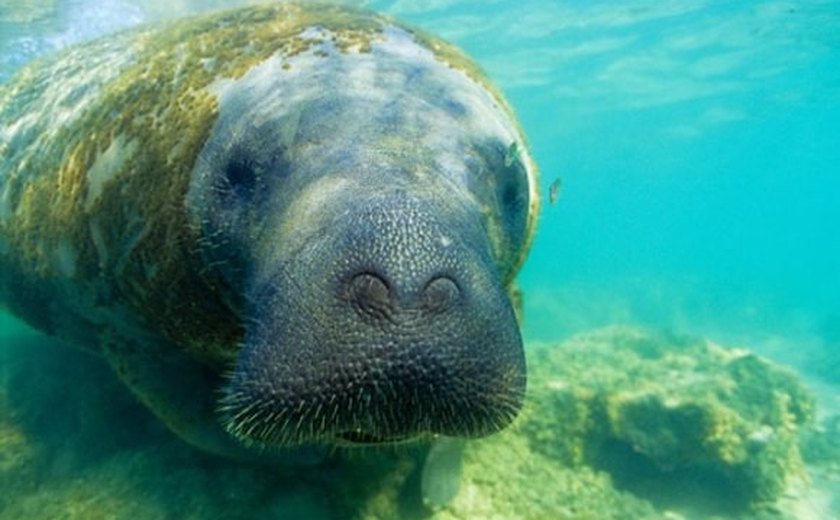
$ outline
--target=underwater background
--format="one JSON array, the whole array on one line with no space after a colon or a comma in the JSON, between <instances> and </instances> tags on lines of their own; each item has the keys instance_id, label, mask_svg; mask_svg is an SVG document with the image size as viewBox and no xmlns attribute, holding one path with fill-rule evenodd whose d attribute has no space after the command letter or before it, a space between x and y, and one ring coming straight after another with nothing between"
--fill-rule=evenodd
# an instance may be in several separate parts
<instances>
[{"instance_id":1,"label":"underwater background","mask_svg":"<svg viewBox=\"0 0 840 520\"><path fill-rule=\"evenodd\" d=\"M383 0L345 3L388 13L457 44L477 61L506 94L520 118L541 171L542 213L533 250L519 278L525 301L524 332L537 402L514 433L527 440L477 448L465 458L464 485L456 502L435 514L441 518L840 518L840 4L827 0L765 1ZM318 491L327 477L272 480L181 449L84 355L60 348L6 315L0 315L0 412L15 399L32 405L0 418L0 518L353 518L410 517L421 514L381 504L396 497L376 494L402 478L393 475L369 486L343 489L340 508L326 506ZM0 83L37 56L123 28L244 3L233 1L0 0ZM727 443L698 439L699 451L674 468L666 462L686 446L667 447L716 421L711 410L725 409L745 439ZM758 389L711 395L714 386ZM639 385L651 388L642 400L628 392ZM748 482L747 488L728 495L732 482ZM729 347L745 349L761 357L731 354ZM748 358L752 364L735 370L732 360ZM691 404L692 416L668 399ZM358 462L362 474L379 462ZM338 470L327 478L352 479ZM512 460L504 459L503 447L516 453ZM40 431L41 441L25 438Z\"/></svg>"}]
</instances>

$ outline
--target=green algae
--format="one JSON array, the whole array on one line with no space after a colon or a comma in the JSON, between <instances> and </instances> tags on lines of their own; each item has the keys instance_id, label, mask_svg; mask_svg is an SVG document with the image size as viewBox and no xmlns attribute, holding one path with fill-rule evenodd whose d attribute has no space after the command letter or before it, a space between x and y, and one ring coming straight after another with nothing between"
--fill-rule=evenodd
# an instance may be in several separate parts
<instances>
[{"instance_id":1,"label":"green algae","mask_svg":"<svg viewBox=\"0 0 840 520\"><path fill-rule=\"evenodd\" d=\"M756 506L778 499L791 479L805 472L798 447L799 431L814 419L814 398L800 384L793 373L744 350L725 349L703 340L684 338L632 329L619 328L575 337L561 348L538 350L532 363L532 388L534 399L523 425L535 450L572 465L594 465L635 487L633 469L645 467L649 472L649 486L700 476L708 482L708 493L725 495L733 508ZM561 426L547 417L569 417Z\"/></svg>"},{"instance_id":2,"label":"green algae","mask_svg":"<svg viewBox=\"0 0 840 520\"><path fill-rule=\"evenodd\" d=\"M469 444L465 453L463 479L460 492L453 502L431 517L437 520L500 519L529 519L552 518L572 520L617 520L634 519L638 520L660 518L659 513L646 501L614 488L608 475L586 467L570 467L557 462L533 450L526 437L512 430L490 438Z\"/></svg>"}]
</instances>

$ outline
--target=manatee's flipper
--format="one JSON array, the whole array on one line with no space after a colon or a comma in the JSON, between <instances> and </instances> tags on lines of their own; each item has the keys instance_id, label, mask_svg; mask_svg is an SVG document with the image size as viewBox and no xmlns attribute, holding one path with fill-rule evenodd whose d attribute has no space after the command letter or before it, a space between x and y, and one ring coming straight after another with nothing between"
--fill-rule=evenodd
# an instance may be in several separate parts
<instances>
[{"instance_id":1,"label":"manatee's flipper","mask_svg":"<svg viewBox=\"0 0 840 520\"><path fill-rule=\"evenodd\" d=\"M121 379L141 401L164 423L174 432L195 447L221 455L235 457L241 450L214 419L215 378L209 370L204 370L202 366L178 353L176 349L150 346L122 338L107 337L102 340L102 351L109 363Z\"/></svg>"},{"instance_id":2,"label":"manatee's flipper","mask_svg":"<svg viewBox=\"0 0 840 520\"><path fill-rule=\"evenodd\" d=\"M107 337L102 342L102 352L120 378L140 400L148 408L165 424L180 437L197 448L226 457L248 462L271 463L278 461L298 466L315 464L321 460L320 456L304 449L280 453L263 454L256 450L249 450L237 442L225 431L218 420L215 408L219 385L219 376L207 367L182 355L169 345L150 346L136 341Z\"/></svg>"},{"instance_id":3,"label":"manatee's flipper","mask_svg":"<svg viewBox=\"0 0 840 520\"><path fill-rule=\"evenodd\" d=\"M442 437L435 441L428 453L422 470L421 481L421 494L424 505L434 511L447 505L457 496L460 485L463 457L463 452L466 442L464 438Z\"/></svg>"}]
</instances>

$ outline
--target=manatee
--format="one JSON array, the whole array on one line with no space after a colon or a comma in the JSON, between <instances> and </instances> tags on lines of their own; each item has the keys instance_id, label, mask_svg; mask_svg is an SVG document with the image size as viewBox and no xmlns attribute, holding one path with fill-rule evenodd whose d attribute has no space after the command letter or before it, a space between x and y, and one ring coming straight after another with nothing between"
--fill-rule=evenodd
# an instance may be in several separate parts
<instances>
[{"instance_id":1,"label":"manatee","mask_svg":"<svg viewBox=\"0 0 840 520\"><path fill-rule=\"evenodd\" d=\"M304 453L309 447L371 445L486 436L508 426L520 410L526 385L526 369L515 304L515 277L532 243L538 209L536 169L522 131L507 101L476 66L452 45L379 15L343 7L288 4L227 11L133 30L83 44L28 65L0 88L0 299L7 310L41 330L103 357L126 386L170 429L198 448L235 458L261 458L263 453Z\"/></svg>"}]
</instances>

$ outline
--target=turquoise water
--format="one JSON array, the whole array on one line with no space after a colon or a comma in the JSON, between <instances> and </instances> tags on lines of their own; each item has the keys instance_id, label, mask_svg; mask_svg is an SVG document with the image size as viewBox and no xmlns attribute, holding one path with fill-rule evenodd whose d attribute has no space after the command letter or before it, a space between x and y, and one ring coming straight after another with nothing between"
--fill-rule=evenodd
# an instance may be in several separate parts
<instances>
[{"instance_id":1,"label":"turquoise water","mask_svg":"<svg viewBox=\"0 0 840 520\"><path fill-rule=\"evenodd\" d=\"M648 325L704 336L729 345L744 346L796 368L817 390L824 407L840 406L840 170L840 5L830 1L677 1L669 2L509 0L482 1L365 1L361 5L392 14L450 40L466 50L502 88L518 113L540 168L545 201L532 253L519 279L525 296L524 336L529 344L558 342L578 332L616 323ZM232 2L144 2L118 1L0 2L0 81L38 55L124 27L236 3ZM555 204L548 201L549 186L559 178L561 189ZM16 326L6 319L0 326L10 331Z\"/></svg>"}]
</instances>

